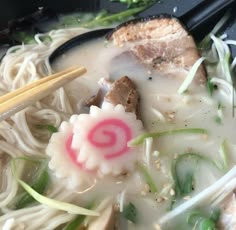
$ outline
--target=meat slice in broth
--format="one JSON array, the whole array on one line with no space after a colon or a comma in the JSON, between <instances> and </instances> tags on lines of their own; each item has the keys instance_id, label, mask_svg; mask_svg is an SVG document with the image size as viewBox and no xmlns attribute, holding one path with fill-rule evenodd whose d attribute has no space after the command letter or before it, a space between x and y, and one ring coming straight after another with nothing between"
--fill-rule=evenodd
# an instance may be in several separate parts
<instances>
[{"instance_id":1,"label":"meat slice in broth","mask_svg":"<svg viewBox=\"0 0 236 230\"><path fill-rule=\"evenodd\" d=\"M177 19L166 16L161 16L159 17L154 17L143 19L138 19L132 20L117 27L112 33L107 36L107 40L113 41L115 45L126 48L132 52L142 63L155 69L162 74L181 77L185 77L193 65L200 57L199 53L193 38L184 27ZM202 65L198 70L196 78L197 82L201 84L205 83L206 79L204 67Z\"/></svg>"},{"instance_id":2,"label":"meat slice in broth","mask_svg":"<svg viewBox=\"0 0 236 230\"><path fill-rule=\"evenodd\" d=\"M134 112L137 116L138 112L139 100L139 95L136 87L132 80L128 77L127 76L123 76L117 80L112 83L106 80L100 82L102 86L101 87L98 91L97 94L91 97L86 104L86 106L88 106L95 105L100 107L101 106L103 101L108 102L114 105L115 106L119 104L123 105L127 113L128 112Z\"/></svg>"},{"instance_id":3,"label":"meat slice in broth","mask_svg":"<svg viewBox=\"0 0 236 230\"><path fill-rule=\"evenodd\" d=\"M123 105L127 113L128 112L132 112L136 113L138 111L138 107L139 97L138 92L135 85L131 79L126 76L124 76L119 79L115 81L112 85L110 90L109 90L105 96L104 100L114 105L118 105L119 104Z\"/></svg>"}]
</instances>

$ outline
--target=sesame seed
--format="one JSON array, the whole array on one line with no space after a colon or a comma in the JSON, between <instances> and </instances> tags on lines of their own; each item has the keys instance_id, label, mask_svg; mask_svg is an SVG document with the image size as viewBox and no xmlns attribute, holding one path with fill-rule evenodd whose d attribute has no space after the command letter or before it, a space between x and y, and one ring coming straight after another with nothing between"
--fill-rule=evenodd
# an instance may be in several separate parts
<instances>
[{"instance_id":1,"label":"sesame seed","mask_svg":"<svg viewBox=\"0 0 236 230\"><path fill-rule=\"evenodd\" d=\"M157 170L160 170L161 166L161 164L160 160L156 160L155 162L155 166Z\"/></svg>"},{"instance_id":2,"label":"sesame seed","mask_svg":"<svg viewBox=\"0 0 236 230\"><path fill-rule=\"evenodd\" d=\"M147 194L145 191L141 191L141 195L144 196L148 195Z\"/></svg>"},{"instance_id":3,"label":"sesame seed","mask_svg":"<svg viewBox=\"0 0 236 230\"><path fill-rule=\"evenodd\" d=\"M161 230L161 229L160 225L156 224L154 226L155 230Z\"/></svg>"},{"instance_id":4,"label":"sesame seed","mask_svg":"<svg viewBox=\"0 0 236 230\"><path fill-rule=\"evenodd\" d=\"M118 204L114 204L114 206L113 206L115 211L119 211L120 209L120 205Z\"/></svg>"},{"instance_id":5,"label":"sesame seed","mask_svg":"<svg viewBox=\"0 0 236 230\"><path fill-rule=\"evenodd\" d=\"M200 137L202 137L202 140L207 141L208 139L208 135L206 134L204 134Z\"/></svg>"},{"instance_id":6,"label":"sesame seed","mask_svg":"<svg viewBox=\"0 0 236 230\"><path fill-rule=\"evenodd\" d=\"M188 200L192 198L190 196L186 196L182 198L185 200Z\"/></svg>"},{"instance_id":7,"label":"sesame seed","mask_svg":"<svg viewBox=\"0 0 236 230\"><path fill-rule=\"evenodd\" d=\"M147 184L145 184L144 189L145 192L149 192L150 190L150 186Z\"/></svg>"},{"instance_id":8,"label":"sesame seed","mask_svg":"<svg viewBox=\"0 0 236 230\"><path fill-rule=\"evenodd\" d=\"M175 195L175 190L173 189L170 190L170 195L173 196Z\"/></svg>"}]
</instances>

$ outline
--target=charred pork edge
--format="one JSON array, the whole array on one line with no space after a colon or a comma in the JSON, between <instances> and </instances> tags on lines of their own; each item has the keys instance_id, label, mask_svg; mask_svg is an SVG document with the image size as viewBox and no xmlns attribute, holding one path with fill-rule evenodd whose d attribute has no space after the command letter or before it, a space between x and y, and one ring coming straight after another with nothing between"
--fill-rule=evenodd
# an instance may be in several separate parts
<instances>
[{"instance_id":1,"label":"charred pork edge","mask_svg":"<svg viewBox=\"0 0 236 230\"><path fill-rule=\"evenodd\" d=\"M113 34L114 33L121 28L129 25L132 24L134 25L138 23L147 22L152 20L161 19L173 19L177 21L184 29L187 33L187 34L192 36L190 32L188 30L186 26L176 17L172 15L166 14L163 13L163 14L147 16L148 17L141 17L135 18L120 24L111 31L107 33L108 34L104 37L108 40L110 40Z\"/></svg>"}]
</instances>

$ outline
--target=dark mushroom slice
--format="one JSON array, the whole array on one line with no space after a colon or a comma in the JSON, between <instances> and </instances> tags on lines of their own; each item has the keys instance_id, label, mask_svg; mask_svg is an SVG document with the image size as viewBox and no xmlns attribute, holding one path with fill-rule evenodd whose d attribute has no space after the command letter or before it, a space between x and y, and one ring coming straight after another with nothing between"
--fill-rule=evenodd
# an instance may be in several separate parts
<instances>
[{"instance_id":1,"label":"dark mushroom slice","mask_svg":"<svg viewBox=\"0 0 236 230\"><path fill-rule=\"evenodd\" d=\"M114 105L116 105L120 104L124 106L126 112L134 112L138 117L139 96L136 86L130 78L126 76L123 76L117 80L112 83L106 80L104 80L101 87L98 91L97 94L93 96L87 101L85 105L89 107L93 105L101 107L103 101L109 102L110 103Z\"/></svg>"},{"instance_id":2,"label":"dark mushroom slice","mask_svg":"<svg viewBox=\"0 0 236 230\"><path fill-rule=\"evenodd\" d=\"M116 105L120 104L124 106L126 112L133 112L137 114L138 108L139 97L138 92L135 85L131 79L126 76L124 76L117 80L112 84L111 88L107 93L105 96L104 101L106 101L114 105Z\"/></svg>"},{"instance_id":3,"label":"dark mushroom slice","mask_svg":"<svg viewBox=\"0 0 236 230\"><path fill-rule=\"evenodd\" d=\"M178 19L165 15L152 17L139 19L135 19L120 25L107 36L108 41L113 41L116 46L122 47L132 52L140 61L142 63L152 68L165 75L185 77L193 65L200 57L199 53L193 38L179 21ZM205 83L206 79L205 71L202 64L198 70L196 78L199 83Z\"/></svg>"}]
</instances>

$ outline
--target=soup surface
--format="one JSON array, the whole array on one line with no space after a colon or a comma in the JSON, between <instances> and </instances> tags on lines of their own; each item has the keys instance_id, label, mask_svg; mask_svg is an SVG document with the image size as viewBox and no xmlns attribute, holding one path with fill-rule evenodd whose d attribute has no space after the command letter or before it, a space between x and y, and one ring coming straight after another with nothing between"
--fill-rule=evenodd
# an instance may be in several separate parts
<instances>
[{"instance_id":1,"label":"soup surface","mask_svg":"<svg viewBox=\"0 0 236 230\"><path fill-rule=\"evenodd\" d=\"M213 44L211 49L204 52L207 82L201 85L197 79L197 73L183 93L179 90L196 66L196 63L182 75L178 73L178 69L170 69L171 74L164 74L144 64L132 54L127 46L119 47L104 38L100 38L71 49L53 62L49 63L48 59L53 50L71 38L89 30L82 28L68 28L60 30L53 30L46 34L40 34L35 37L36 43L10 48L0 64L0 94L12 91L44 76L74 66L85 66L87 73L48 96L0 123L1 181L0 208L1 206L0 227L5 230L32 229L71 229L86 228L91 229L114 229L194 229L205 224L211 229L235 229L231 221L235 218L231 212L227 213L227 201L231 199L236 183L234 179L236 172L235 166L236 159L235 155L236 147L235 133L236 127L234 112L234 90L231 76L235 65L224 61L229 53L227 41L212 36ZM137 112L127 112L123 105L111 105L104 96L113 89L115 83L125 75L132 81L139 96ZM21 186L23 181L30 185L39 196L32 198L32 191L26 193ZM94 211L87 214L68 205L68 203ZM92 99L101 92L102 96L96 104ZM106 124L109 129L92 133L97 127L106 128ZM105 221L105 225L96 225L99 219ZM100 217L91 217L95 212L99 212ZM219 220L219 209L222 215ZM92 147L89 142L96 143ZM113 155L106 149L110 148ZM226 213L230 219L225 218ZM228 224L230 228L224 226Z\"/></svg>"},{"instance_id":2,"label":"soup surface","mask_svg":"<svg viewBox=\"0 0 236 230\"><path fill-rule=\"evenodd\" d=\"M135 58L127 54L123 55L124 50L107 43L101 38L67 52L52 65L58 71L73 65L86 66L88 70L85 76L68 85L66 89L71 97L80 102L85 102L99 90L99 81L103 78L112 82L123 76L128 76L137 86L140 97L140 116L146 132L150 133L171 130L198 128L207 129L207 134L198 135L191 133L169 135L157 138L151 138L147 139L142 155L143 161L151 174L155 184L158 188L158 192L154 194L147 190L147 183L138 171L128 178L111 181L101 180L93 190L97 194L108 196L125 192L125 202L132 202L137 208L139 215L139 223L130 227L136 229L148 229L164 215L170 207L175 195L171 165L180 155L193 153L210 159L211 163L204 161L196 163L194 159L181 163L180 174L185 175L189 170L194 172L194 179L192 191L176 201L178 205L187 201L217 181L225 173L218 164L222 164L222 158L220 151L222 143L226 140L230 147L227 169L232 168L236 159L233 154L236 142L234 138L235 126L231 99L223 95L220 89L214 93L214 97L210 96L205 86L193 83L187 93L181 95L177 92L184 79L171 76L165 76L144 66ZM180 223L184 230L183 219L187 217L185 212L174 219L173 223L165 223L167 229L173 229L172 224ZM197 208L207 209L205 202L197 204ZM78 113L84 110L83 106L78 106ZM189 225L184 227L189 230Z\"/></svg>"}]
</instances>

